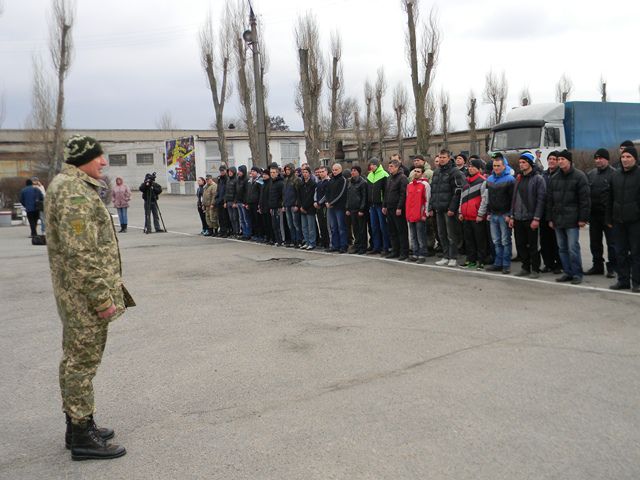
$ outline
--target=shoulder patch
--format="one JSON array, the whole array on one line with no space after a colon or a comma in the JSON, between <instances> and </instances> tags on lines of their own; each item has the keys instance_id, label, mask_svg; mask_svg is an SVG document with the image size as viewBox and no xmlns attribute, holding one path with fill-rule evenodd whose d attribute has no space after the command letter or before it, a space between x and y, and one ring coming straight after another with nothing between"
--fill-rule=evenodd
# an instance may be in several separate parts
<instances>
[{"instance_id":1,"label":"shoulder patch","mask_svg":"<svg viewBox=\"0 0 640 480\"><path fill-rule=\"evenodd\" d=\"M81 235L84 233L85 229L85 223L83 219L78 218L70 220L70 224L73 230L76 235Z\"/></svg>"},{"instance_id":2,"label":"shoulder patch","mask_svg":"<svg viewBox=\"0 0 640 480\"><path fill-rule=\"evenodd\" d=\"M88 201L86 197L79 195L81 196L74 196L70 197L70 202L75 205L86 203Z\"/></svg>"}]
</instances>

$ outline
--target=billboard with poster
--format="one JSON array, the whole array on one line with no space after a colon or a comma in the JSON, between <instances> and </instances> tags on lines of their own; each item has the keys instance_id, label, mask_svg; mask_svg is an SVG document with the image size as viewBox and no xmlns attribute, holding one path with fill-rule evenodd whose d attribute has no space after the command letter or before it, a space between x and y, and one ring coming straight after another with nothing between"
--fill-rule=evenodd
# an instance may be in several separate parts
<instances>
[{"instance_id":1,"label":"billboard with poster","mask_svg":"<svg viewBox=\"0 0 640 480\"><path fill-rule=\"evenodd\" d=\"M168 183L174 183L196 181L195 146L194 137L190 136L166 141L165 143L166 165L167 179Z\"/></svg>"}]
</instances>

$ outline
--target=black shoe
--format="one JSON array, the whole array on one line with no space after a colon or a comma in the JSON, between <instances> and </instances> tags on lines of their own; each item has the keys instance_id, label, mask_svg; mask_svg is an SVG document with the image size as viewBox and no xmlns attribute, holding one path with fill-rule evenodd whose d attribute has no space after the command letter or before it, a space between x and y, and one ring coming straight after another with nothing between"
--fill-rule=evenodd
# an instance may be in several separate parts
<instances>
[{"instance_id":1,"label":"black shoe","mask_svg":"<svg viewBox=\"0 0 640 480\"><path fill-rule=\"evenodd\" d=\"M615 278L615 272L612 270L608 270L606 276L606 278L613 279L611 278Z\"/></svg>"},{"instance_id":2,"label":"black shoe","mask_svg":"<svg viewBox=\"0 0 640 480\"><path fill-rule=\"evenodd\" d=\"M625 284L618 281L614 284L610 286L609 285L609 289L614 290L621 290L630 289L630 285L629 284ZM633 288L637 288L639 287L635 287Z\"/></svg>"},{"instance_id":3,"label":"black shoe","mask_svg":"<svg viewBox=\"0 0 640 480\"><path fill-rule=\"evenodd\" d=\"M95 423L93 416L90 416L88 421L91 423L92 428L96 430L99 436L104 440L108 440L114 437L115 434L113 429L107 428L99 428ZM72 425L71 418L65 413L66 421L65 446L67 449L71 449L72 429Z\"/></svg>"},{"instance_id":4,"label":"black shoe","mask_svg":"<svg viewBox=\"0 0 640 480\"><path fill-rule=\"evenodd\" d=\"M584 275L603 275L605 272L603 267L601 266L595 266L594 264L594 266L585 272L584 271Z\"/></svg>"},{"instance_id":5,"label":"black shoe","mask_svg":"<svg viewBox=\"0 0 640 480\"><path fill-rule=\"evenodd\" d=\"M395 259L399 257L399 254L395 253L391 253L387 255L386 258L391 259Z\"/></svg>"},{"instance_id":6,"label":"black shoe","mask_svg":"<svg viewBox=\"0 0 640 480\"><path fill-rule=\"evenodd\" d=\"M113 444L108 444L100 435L98 430L92 421L88 420L80 424L71 424L71 455L73 460L102 459L111 459L120 457L126 454L125 448L121 446Z\"/></svg>"},{"instance_id":7,"label":"black shoe","mask_svg":"<svg viewBox=\"0 0 640 480\"><path fill-rule=\"evenodd\" d=\"M542 269L541 269L540 273L551 273L553 271L550 267L546 266Z\"/></svg>"},{"instance_id":8,"label":"black shoe","mask_svg":"<svg viewBox=\"0 0 640 480\"><path fill-rule=\"evenodd\" d=\"M511 272L512 271L508 268L503 268L502 270L502 274L510 274Z\"/></svg>"},{"instance_id":9,"label":"black shoe","mask_svg":"<svg viewBox=\"0 0 640 480\"><path fill-rule=\"evenodd\" d=\"M572 280L573 278L572 276L567 274L563 274L563 275L555 280L557 282L567 282Z\"/></svg>"},{"instance_id":10,"label":"black shoe","mask_svg":"<svg viewBox=\"0 0 640 480\"><path fill-rule=\"evenodd\" d=\"M399 262L400 261L404 261L408 259L408 256L406 255L402 255L397 258Z\"/></svg>"},{"instance_id":11,"label":"black shoe","mask_svg":"<svg viewBox=\"0 0 640 480\"><path fill-rule=\"evenodd\" d=\"M562 269L560 268L554 268L552 271L553 274L557 275L562 273Z\"/></svg>"},{"instance_id":12,"label":"black shoe","mask_svg":"<svg viewBox=\"0 0 640 480\"><path fill-rule=\"evenodd\" d=\"M522 269L521 270L517 272L514 276L519 277L524 277L532 275L530 274L532 273L528 270Z\"/></svg>"},{"instance_id":13,"label":"black shoe","mask_svg":"<svg viewBox=\"0 0 640 480\"><path fill-rule=\"evenodd\" d=\"M631 288L631 291L634 293L640 293L640 285L636 285Z\"/></svg>"},{"instance_id":14,"label":"black shoe","mask_svg":"<svg viewBox=\"0 0 640 480\"><path fill-rule=\"evenodd\" d=\"M376 255L382 253L378 250L370 250L372 251L367 251L366 254L369 255Z\"/></svg>"},{"instance_id":15,"label":"black shoe","mask_svg":"<svg viewBox=\"0 0 640 480\"><path fill-rule=\"evenodd\" d=\"M578 285L582 283L583 282L583 278L581 277L575 276L577 277L573 277L571 281L571 284L576 285Z\"/></svg>"},{"instance_id":16,"label":"black shoe","mask_svg":"<svg viewBox=\"0 0 640 480\"><path fill-rule=\"evenodd\" d=\"M503 270L502 266L498 266L493 264L489 264L491 265L486 265L485 268L486 271L501 271Z\"/></svg>"},{"instance_id":17,"label":"black shoe","mask_svg":"<svg viewBox=\"0 0 640 480\"><path fill-rule=\"evenodd\" d=\"M342 248L338 250L339 255L340 254L344 254L348 252L347 248Z\"/></svg>"}]
</instances>

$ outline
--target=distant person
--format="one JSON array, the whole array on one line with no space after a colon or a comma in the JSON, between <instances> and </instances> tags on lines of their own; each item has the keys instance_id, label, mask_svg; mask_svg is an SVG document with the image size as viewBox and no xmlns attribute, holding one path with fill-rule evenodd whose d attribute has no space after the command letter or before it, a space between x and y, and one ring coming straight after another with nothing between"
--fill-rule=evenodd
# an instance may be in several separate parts
<instances>
[{"instance_id":1,"label":"distant person","mask_svg":"<svg viewBox=\"0 0 640 480\"><path fill-rule=\"evenodd\" d=\"M605 274L605 266L603 242L603 236L605 237L607 246L607 257L606 270L607 278L615 278L616 260L613 231L606 223L606 215L610 194L611 183L615 169L609 165L610 158L608 149L600 148L594 154L595 167L587 173L591 197L591 210L589 226L590 248L592 259L592 266L584 275L600 275Z\"/></svg>"},{"instance_id":2,"label":"distant person","mask_svg":"<svg viewBox=\"0 0 640 480\"><path fill-rule=\"evenodd\" d=\"M248 213L249 223L249 230L247 234L249 238L262 243L264 236L264 232L262 219L258 211L261 190L263 186L263 180L261 175L262 169L254 165L249 172L249 178L246 187L245 202L244 207Z\"/></svg>"},{"instance_id":3,"label":"distant person","mask_svg":"<svg viewBox=\"0 0 640 480\"><path fill-rule=\"evenodd\" d=\"M427 254L427 218L432 215L430 207L430 186L427 179L424 176L424 167L417 165L411 172L409 178L409 182L406 188L406 193L405 214L411 241L412 251L409 260L420 264L425 263Z\"/></svg>"},{"instance_id":4,"label":"distant person","mask_svg":"<svg viewBox=\"0 0 640 480\"><path fill-rule=\"evenodd\" d=\"M272 165L269 170L270 176L270 182L268 190L268 204L274 240L274 244L277 246L284 246L282 219L282 215L284 211L283 203L284 201L284 180L277 165Z\"/></svg>"},{"instance_id":5,"label":"distant person","mask_svg":"<svg viewBox=\"0 0 640 480\"><path fill-rule=\"evenodd\" d=\"M485 169L484 161L478 158L472 158L468 167L468 176L466 180L467 184L463 187L460 200L459 219L463 225L463 232L465 240L466 260L462 267L469 269L484 269L488 256L488 245L486 219L485 212L480 212L480 207L482 203L482 198L486 193L485 177L483 173Z\"/></svg>"},{"instance_id":6,"label":"distant person","mask_svg":"<svg viewBox=\"0 0 640 480\"><path fill-rule=\"evenodd\" d=\"M300 187L302 183L301 178L297 176L293 162L284 166L284 206L287 224L290 234L290 241L286 243L287 247L299 248L302 244L303 240L301 217L299 209L299 201Z\"/></svg>"},{"instance_id":7,"label":"distant person","mask_svg":"<svg viewBox=\"0 0 640 480\"><path fill-rule=\"evenodd\" d=\"M535 154L534 167L537 168L539 173L542 173L544 170L544 166L541 159L542 152L540 149L536 149L538 150L535 150Z\"/></svg>"},{"instance_id":8,"label":"distant person","mask_svg":"<svg viewBox=\"0 0 640 480\"><path fill-rule=\"evenodd\" d=\"M196 204L198 213L201 221L202 229L200 234L206 236L208 232L208 228L206 220L206 212L202 200L203 194L206 187L206 179L202 177L198 177L197 179L196 198L197 202Z\"/></svg>"},{"instance_id":9,"label":"distant person","mask_svg":"<svg viewBox=\"0 0 640 480\"><path fill-rule=\"evenodd\" d=\"M368 196L369 214L371 226L372 248L369 254L378 254L387 255L390 248L390 244L388 230L385 216L382 212L387 177L389 176L377 158L373 157L368 162L369 172L367 176L368 188Z\"/></svg>"},{"instance_id":10,"label":"distant person","mask_svg":"<svg viewBox=\"0 0 640 480\"><path fill-rule=\"evenodd\" d=\"M232 234L229 215L225 205L225 199L227 182L228 178L227 173L227 168L224 164L219 167L219 175L217 179L217 189L215 203L217 209L219 226L219 236L225 238Z\"/></svg>"},{"instance_id":11,"label":"distant person","mask_svg":"<svg viewBox=\"0 0 640 480\"><path fill-rule=\"evenodd\" d=\"M239 232L240 238L243 240L250 240L252 228L250 214L246 204L247 186L249 179L246 165L240 165L238 168L237 179L236 194L233 202L238 213L240 227Z\"/></svg>"},{"instance_id":12,"label":"distant person","mask_svg":"<svg viewBox=\"0 0 640 480\"><path fill-rule=\"evenodd\" d=\"M26 211L31 233L30 232L30 237L37 237L37 224L44 201L44 197L41 191L37 188L33 186L33 181L30 179L26 179L25 186L20 193L20 203L22 204Z\"/></svg>"},{"instance_id":13,"label":"distant person","mask_svg":"<svg viewBox=\"0 0 640 480\"><path fill-rule=\"evenodd\" d=\"M354 240L351 253L360 254L365 254L367 249L367 221L366 217L368 193L368 187L367 182L361 175L361 166L357 165L351 168L351 177L348 184L347 191L347 201L345 214L350 217Z\"/></svg>"},{"instance_id":14,"label":"distant person","mask_svg":"<svg viewBox=\"0 0 640 480\"><path fill-rule=\"evenodd\" d=\"M557 278L556 282L570 282L577 285L582 283L583 279L582 263L579 239L579 230L586 225L590 217L590 192L586 174L573 166L572 153L566 149L557 154L559 169L558 173L551 178L549 190L547 194L546 216L549 221L549 226L554 229L559 249L559 253L564 273L561 277Z\"/></svg>"},{"instance_id":15,"label":"distant person","mask_svg":"<svg viewBox=\"0 0 640 480\"><path fill-rule=\"evenodd\" d=\"M303 243L301 248L308 250L313 250L317 247L316 210L314 203L317 183L314 179L309 165L302 166L302 182L299 191L299 205L303 239Z\"/></svg>"},{"instance_id":16,"label":"distant person","mask_svg":"<svg viewBox=\"0 0 640 480\"><path fill-rule=\"evenodd\" d=\"M41 234L44 235L46 230L44 210L44 204L42 204L39 209L39 217L41 230ZM33 186L41 191L43 197L46 197L46 190L39 178L34 176L32 178Z\"/></svg>"},{"instance_id":17,"label":"distant person","mask_svg":"<svg viewBox=\"0 0 640 480\"><path fill-rule=\"evenodd\" d=\"M330 236L328 226L328 220L326 202L326 194L329 183L329 178L327 166L319 166L316 171L317 180L315 196L314 197L314 206L316 210L316 214L318 225L318 229L320 237L317 243L320 246L325 249L330 249Z\"/></svg>"},{"instance_id":18,"label":"distant person","mask_svg":"<svg viewBox=\"0 0 640 480\"><path fill-rule=\"evenodd\" d=\"M116 177L116 185L113 187L111 192L113 205L117 210L120 226L119 233L127 233L128 217L127 213L131 196L130 188L126 185L121 177Z\"/></svg>"},{"instance_id":19,"label":"distant person","mask_svg":"<svg viewBox=\"0 0 640 480\"><path fill-rule=\"evenodd\" d=\"M328 221L331 234L331 243L330 252L347 253L347 246L348 242L347 237L346 219L345 210L346 206L348 181L343 174L342 164L336 163L332 167L332 175L326 190L326 203L328 215Z\"/></svg>"},{"instance_id":20,"label":"distant person","mask_svg":"<svg viewBox=\"0 0 640 480\"><path fill-rule=\"evenodd\" d=\"M227 212L230 224L231 231L231 235L237 238L240 234L240 227L239 214L236 202L236 197L238 182L237 169L233 165L227 169L227 174L226 187L224 195L224 206Z\"/></svg>"},{"instance_id":21,"label":"distant person","mask_svg":"<svg viewBox=\"0 0 640 480\"><path fill-rule=\"evenodd\" d=\"M462 172L465 176L466 177L468 173L467 162L467 157L464 153L460 152L455 158L455 160L456 168Z\"/></svg>"},{"instance_id":22,"label":"distant person","mask_svg":"<svg viewBox=\"0 0 640 480\"><path fill-rule=\"evenodd\" d=\"M142 198L144 202L144 211L145 215L144 232L148 234L152 232L151 219L151 215L153 218L153 223L156 233L164 232L164 231L160 224L158 205L158 198L163 188L156 182L155 172L154 174L146 174L143 183L140 185L139 190L142 194Z\"/></svg>"},{"instance_id":23,"label":"distant person","mask_svg":"<svg viewBox=\"0 0 640 480\"><path fill-rule=\"evenodd\" d=\"M389 171L389 175L385 189L385 195L383 213L387 218L387 223L391 247L391 253L386 258L396 258L400 261L407 260L409 253L408 230L406 216L406 195L408 180L403 171L400 162L394 159L390 161L388 167Z\"/></svg>"},{"instance_id":24,"label":"distant person","mask_svg":"<svg viewBox=\"0 0 640 480\"><path fill-rule=\"evenodd\" d=\"M614 163L613 162L612 167L619 170L622 168L621 161L620 159L623 152L626 148L635 148L635 147L634 143L630 140L625 140L620 144L618 152L619 154L618 160Z\"/></svg>"},{"instance_id":25,"label":"distant person","mask_svg":"<svg viewBox=\"0 0 640 480\"><path fill-rule=\"evenodd\" d=\"M218 230L219 226L218 219L218 210L215 204L215 200L217 192L217 185L211 175L206 175L206 183L202 197L202 207L205 214L205 219L207 228L204 234L206 236L212 236L214 237L218 235Z\"/></svg>"},{"instance_id":26,"label":"distant person","mask_svg":"<svg viewBox=\"0 0 640 480\"><path fill-rule=\"evenodd\" d=\"M613 226L615 241L618 281L609 288L616 290L631 288L633 293L640 293L640 170L638 166L638 151L633 147L627 147L621 153L621 170L616 171L612 178L607 219L607 224Z\"/></svg>"},{"instance_id":27,"label":"distant person","mask_svg":"<svg viewBox=\"0 0 640 480\"><path fill-rule=\"evenodd\" d=\"M559 255L557 242L554 230L550 226L546 214L546 207L541 220L540 227L540 253L545 266L541 271L543 273L549 273L560 274L562 271L561 263ZM553 175L557 174L558 170L557 155L558 151L551 151L547 157L547 163L548 167L542 174L546 187L547 195L549 189L550 181Z\"/></svg>"},{"instance_id":28,"label":"distant person","mask_svg":"<svg viewBox=\"0 0 640 480\"><path fill-rule=\"evenodd\" d=\"M260 196L258 204L258 209L262 222L264 242L269 245L275 244L275 238L272 226L271 215L269 206L269 202L271 183L270 169L267 168L262 171L262 186L260 192Z\"/></svg>"}]
</instances>

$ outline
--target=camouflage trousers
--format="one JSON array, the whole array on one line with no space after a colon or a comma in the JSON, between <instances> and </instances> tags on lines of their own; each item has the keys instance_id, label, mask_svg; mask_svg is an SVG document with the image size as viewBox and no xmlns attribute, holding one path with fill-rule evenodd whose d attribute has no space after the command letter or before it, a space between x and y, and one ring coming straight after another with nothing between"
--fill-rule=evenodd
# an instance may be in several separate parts
<instances>
[{"instance_id":1,"label":"camouflage trousers","mask_svg":"<svg viewBox=\"0 0 640 480\"><path fill-rule=\"evenodd\" d=\"M78 327L70 327L63 322L63 354L59 369L59 378L64 412L68 414L73 420L80 420L94 413L95 407L92 381L101 362L107 338L108 322L104 321L97 324Z\"/></svg>"},{"instance_id":2,"label":"camouflage trousers","mask_svg":"<svg viewBox=\"0 0 640 480\"><path fill-rule=\"evenodd\" d=\"M209 228L218 229L219 227L218 217L218 213L216 207L214 206L213 208L209 207L206 210L206 221Z\"/></svg>"}]
</instances>

